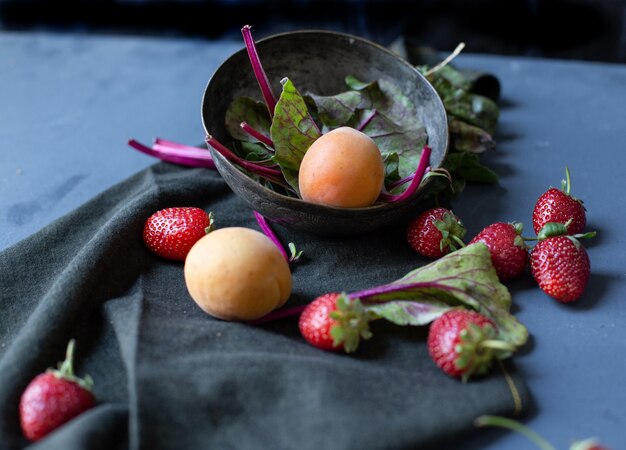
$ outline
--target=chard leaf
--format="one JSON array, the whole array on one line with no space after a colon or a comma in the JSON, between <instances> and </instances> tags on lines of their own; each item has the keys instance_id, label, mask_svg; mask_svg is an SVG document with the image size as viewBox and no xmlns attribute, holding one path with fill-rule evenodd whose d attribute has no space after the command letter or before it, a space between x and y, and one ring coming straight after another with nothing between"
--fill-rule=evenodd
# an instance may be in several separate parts
<instances>
[{"instance_id":1,"label":"chard leaf","mask_svg":"<svg viewBox=\"0 0 626 450\"><path fill-rule=\"evenodd\" d=\"M481 153L495 149L495 142L490 134L477 126L471 125L456 118L450 116L449 121L449 128L451 141L451 145L455 150L473 153Z\"/></svg>"},{"instance_id":2,"label":"chard leaf","mask_svg":"<svg viewBox=\"0 0 626 450\"><path fill-rule=\"evenodd\" d=\"M233 147L237 154L246 160L258 163L263 163L265 162L270 163L273 156L273 154L268 151L264 144L244 141L235 141L235 145Z\"/></svg>"},{"instance_id":3,"label":"chard leaf","mask_svg":"<svg viewBox=\"0 0 626 450\"><path fill-rule=\"evenodd\" d=\"M225 125L227 130L235 140L247 142L257 143L258 141L247 133L243 131L240 125L242 122L246 122L253 128L267 136L270 136L270 129L271 121L265 104L257 101L249 97L237 97L229 106L225 115Z\"/></svg>"},{"instance_id":4,"label":"chard leaf","mask_svg":"<svg viewBox=\"0 0 626 450\"><path fill-rule=\"evenodd\" d=\"M372 138L376 143L382 153L395 152L400 156L399 172L400 178L413 174L417 166L422 149L427 139L425 127L415 120L416 114L415 106L399 87L385 79L366 83L352 76L347 76L345 82L351 90L332 96L323 96L307 93L307 99L309 103L315 106L315 110L325 129L332 129L342 126L350 126L355 128L375 111L374 116L361 131Z\"/></svg>"},{"instance_id":5,"label":"chard leaf","mask_svg":"<svg viewBox=\"0 0 626 450\"><path fill-rule=\"evenodd\" d=\"M382 153L396 153L399 157L398 171L401 179L414 173L417 167L421 155L421 151L426 141L426 135L425 128L421 127L405 128L395 123L386 116L376 113L373 117L361 131L373 139ZM373 112L370 110L358 110L354 117L354 123L360 123ZM348 125L355 127L351 124Z\"/></svg>"},{"instance_id":6,"label":"chard leaf","mask_svg":"<svg viewBox=\"0 0 626 450\"><path fill-rule=\"evenodd\" d=\"M474 153L462 152L450 153L447 157L445 167L451 172L459 175L463 179L470 182L481 183L495 183L499 180L497 174L487 167L481 164L478 155Z\"/></svg>"},{"instance_id":7,"label":"chard leaf","mask_svg":"<svg viewBox=\"0 0 626 450\"><path fill-rule=\"evenodd\" d=\"M281 82L283 90L274 110L274 115L270 130L275 149L274 161L279 165L287 181L296 191L298 190L297 175L302 159L310 146L321 135L319 130L309 114L305 101L293 84L288 78L284 78Z\"/></svg>"},{"instance_id":8,"label":"chard leaf","mask_svg":"<svg viewBox=\"0 0 626 450\"><path fill-rule=\"evenodd\" d=\"M385 185L392 183L401 179L399 172L399 155L395 152L388 153L382 153L383 162L385 170L385 176L384 181Z\"/></svg>"},{"instance_id":9,"label":"chard leaf","mask_svg":"<svg viewBox=\"0 0 626 450\"><path fill-rule=\"evenodd\" d=\"M499 280L492 264L490 254L486 244L476 243L449 254L430 264L410 272L402 278L390 284L350 295L360 298L366 304L402 300L423 300L444 302L452 307L461 305L474 309L490 318L498 326L499 338L516 346L524 345L528 337L528 331L510 312L511 296L508 290Z\"/></svg>"},{"instance_id":10,"label":"chard leaf","mask_svg":"<svg viewBox=\"0 0 626 450\"><path fill-rule=\"evenodd\" d=\"M403 326L407 325L416 326L426 325L452 308L445 303L438 301L416 301L399 300L376 304L366 306L366 310L376 317L385 319L395 324Z\"/></svg>"}]
</instances>

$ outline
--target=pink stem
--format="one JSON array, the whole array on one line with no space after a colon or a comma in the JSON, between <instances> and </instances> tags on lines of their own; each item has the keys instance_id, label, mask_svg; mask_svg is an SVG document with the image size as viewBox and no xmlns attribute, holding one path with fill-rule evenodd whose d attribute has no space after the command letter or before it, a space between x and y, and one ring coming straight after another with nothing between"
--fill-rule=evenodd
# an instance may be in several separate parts
<instances>
[{"instance_id":1,"label":"pink stem","mask_svg":"<svg viewBox=\"0 0 626 450\"><path fill-rule=\"evenodd\" d=\"M268 223L264 216L254 210L254 215L260 227L264 233L277 247L288 263L290 258L282 244Z\"/></svg>"},{"instance_id":2,"label":"pink stem","mask_svg":"<svg viewBox=\"0 0 626 450\"><path fill-rule=\"evenodd\" d=\"M392 190L399 186L400 186L410 181L414 178L415 175L413 174L402 179L391 183L389 187L389 190Z\"/></svg>"},{"instance_id":3,"label":"pink stem","mask_svg":"<svg viewBox=\"0 0 626 450\"><path fill-rule=\"evenodd\" d=\"M300 315L307 305L303 305L290 308L283 309L272 312L258 319L247 322L248 324L255 325L281 319L292 316L296 315Z\"/></svg>"},{"instance_id":4,"label":"pink stem","mask_svg":"<svg viewBox=\"0 0 626 450\"><path fill-rule=\"evenodd\" d=\"M274 149L274 144L271 139L252 127L246 122L242 122L240 125L243 130L251 136L267 146Z\"/></svg>"},{"instance_id":5,"label":"pink stem","mask_svg":"<svg viewBox=\"0 0 626 450\"><path fill-rule=\"evenodd\" d=\"M383 191L379 197L383 201L391 203L405 200L414 194L421 183L429 163L431 153L431 149L429 146L425 145L422 152L419 163L410 185L402 194L393 195Z\"/></svg>"},{"instance_id":6,"label":"pink stem","mask_svg":"<svg viewBox=\"0 0 626 450\"><path fill-rule=\"evenodd\" d=\"M283 178L282 172L280 170L258 165L242 159L212 136L208 135L206 138L206 142L225 158L232 162L253 173L270 178Z\"/></svg>"},{"instance_id":7,"label":"pink stem","mask_svg":"<svg viewBox=\"0 0 626 450\"><path fill-rule=\"evenodd\" d=\"M205 167L214 169L215 165L209 152L196 148L192 148L192 150L187 150L183 148L178 148L159 145L155 144L152 148L148 147L133 139L129 139L128 145L137 150L143 153L157 158L167 162L194 167Z\"/></svg>"},{"instance_id":8,"label":"pink stem","mask_svg":"<svg viewBox=\"0 0 626 450\"><path fill-rule=\"evenodd\" d=\"M377 109L373 109L370 115L358 126L357 130L360 131L361 131L370 123L377 113Z\"/></svg>"},{"instance_id":9,"label":"pink stem","mask_svg":"<svg viewBox=\"0 0 626 450\"><path fill-rule=\"evenodd\" d=\"M154 139L154 144L157 145L167 146L167 147L183 149L192 151L195 150L205 150L207 149L187 145L168 140L161 138L158 137Z\"/></svg>"},{"instance_id":10,"label":"pink stem","mask_svg":"<svg viewBox=\"0 0 626 450\"><path fill-rule=\"evenodd\" d=\"M269 111L271 117L273 117L274 111L277 101L273 93L267 76L260 61L259 55L258 55L254 40L251 34L251 25L245 25L241 30L250 61L256 78L261 90L265 102Z\"/></svg>"}]
</instances>

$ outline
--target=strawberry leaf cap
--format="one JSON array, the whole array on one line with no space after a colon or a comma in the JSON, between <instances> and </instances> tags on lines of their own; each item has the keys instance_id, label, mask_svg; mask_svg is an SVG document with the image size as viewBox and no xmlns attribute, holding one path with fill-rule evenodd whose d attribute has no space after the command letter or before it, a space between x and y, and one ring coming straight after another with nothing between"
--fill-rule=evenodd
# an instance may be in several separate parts
<instances>
[{"instance_id":1,"label":"strawberry leaf cap","mask_svg":"<svg viewBox=\"0 0 626 450\"><path fill-rule=\"evenodd\" d=\"M336 322L330 330L330 334L333 339L333 345L338 346L343 344L343 348L346 353L350 353L356 351L361 339L367 339L371 338L372 334L369 328L369 322L371 318L369 314L359 299L350 300L344 292L336 300L337 309L330 313L330 317Z\"/></svg>"},{"instance_id":2,"label":"strawberry leaf cap","mask_svg":"<svg viewBox=\"0 0 626 450\"><path fill-rule=\"evenodd\" d=\"M445 213L442 217L442 219L433 221L433 225L441 232L442 238L440 242L440 250L444 253L444 249L448 248L452 251L454 251L465 246L465 244L462 239L466 235L466 230L462 223L451 213Z\"/></svg>"},{"instance_id":3,"label":"strawberry leaf cap","mask_svg":"<svg viewBox=\"0 0 626 450\"><path fill-rule=\"evenodd\" d=\"M571 221L571 219L564 224L555 222L550 222L544 225L544 226L539 232L537 236L537 240L541 241L547 239L551 237L561 236L565 236L573 242L577 249L580 247L579 239L589 239L594 237L598 234L594 231L589 232L580 234L568 235L568 231L567 229Z\"/></svg>"},{"instance_id":4,"label":"strawberry leaf cap","mask_svg":"<svg viewBox=\"0 0 626 450\"><path fill-rule=\"evenodd\" d=\"M511 355L515 347L501 340L497 339L498 332L494 326L490 324L479 326L473 323L469 323L467 327L459 333L460 340L455 349L457 356L455 363L456 367L463 372L462 379L465 383L472 375L481 375L487 372L491 365L493 359L503 359Z\"/></svg>"},{"instance_id":5,"label":"strawberry leaf cap","mask_svg":"<svg viewBox=\"0 0 626 450\"><path fill-rule=\"evenodd\" d=\"M204 230L206 234L208 234L213 231L214 231L216 227L215 226L214 214L212 211L208 213L209 224Z\"/></svg>"},{"instance_id":6,"label":"strawberry leaf cap","mask_svg":"<svg viewBox=\"0 0 626 450\"><path fill-rule=\"evenodd\" d=\"M59 363L56 369L49 368L47 372L52 374L59 379L70 381L76 383L84 389L91 391L93 384L93 380L88 374L83 378L79 378L74 374L73 363L75 340L71 339L68 344L66 351L66 357L64 361Z\"/></svg>"}]
</instances>

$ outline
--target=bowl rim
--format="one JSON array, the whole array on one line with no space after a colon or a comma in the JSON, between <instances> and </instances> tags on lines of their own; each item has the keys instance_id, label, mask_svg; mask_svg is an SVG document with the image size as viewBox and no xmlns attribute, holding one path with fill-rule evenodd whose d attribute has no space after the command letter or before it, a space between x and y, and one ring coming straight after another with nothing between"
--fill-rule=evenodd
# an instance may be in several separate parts
<instances>
[{"instance_id":1,"label":"bowl rim","mask_svg":"<svg viewBox=\"0 0 626 450\"><path fill-rule=\"evenodd\" d=\"M434 100L447 117L447 113L443 102L433 86L428 80L416 67L396 53L385 47L368 39L359 36L333 30L303 29L276 33L254 41L256 45L272 40L295 35L319 34L336 36L360 41L364 44L374 47L391 56L402 64L408 67L424 80L426 84L432 91L434 95ZM432 183L428 178L411 196L400 202L378 202L366 207L347 208L309 202L299 198L290 197L270 189L251 179L260 190L271 196L277 197L281 202L290 203L299 207L310 207L321 210L329 210L337 213L349 211L354 212L373 212L386 209L415 200ZM247 50L243 45L239 50L235 51L218 66L208 80L203 93L200 108L200 115L203 128L207 136L211 134L207 128L203 113L209 86L223 65ZM218 158L224 165L229 166L246 178L250 178L222 155L209 145L207 146L213 158ZM447 119L444 123L446 128L443 141L443 161L446 157L449 149L449 133Z\"/></svg>"}]
</instances>

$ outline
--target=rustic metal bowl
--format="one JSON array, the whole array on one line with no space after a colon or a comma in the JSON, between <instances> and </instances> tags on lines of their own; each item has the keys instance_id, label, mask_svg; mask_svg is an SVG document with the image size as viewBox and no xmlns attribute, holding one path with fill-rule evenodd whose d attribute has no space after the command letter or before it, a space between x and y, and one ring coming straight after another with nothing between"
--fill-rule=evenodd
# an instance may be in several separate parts
<instances>
[{"instance_id":1,"label":"rustic metal bowl","mask_svg":"<svg viewBox=\"0 0 626 450\"><path fill-rule=\"evenodd\" d=\"M262 63L275 92L281 92L280 80L288 76L302 92L309 91L322 95L332 95L346 90L344 80L347 75L353 75L362 80L369 81L386 78L398 85L416 106L416 117L426 128L432 153L429 164L433 168L440 167L446 155L448 143L448 129L445 109L434 88L412 65L383 47L359 37L335 32L319 31L298 31L275 35L258 41L256 45ZM426 181L412 197L402 202L377 204L362 208L340 208L314 204L277 193L257 183L211 148L217 169L231 189L254 209L270 220L294 229L325 235L349 235L372 231L410 212L417 213L420 209L420 200L430 183ZM248 96L262 100L245 48L231 56L218 68L208 83L202 101L202 120L205 131L227 145L231 141L224 124L225 113L230 103L239 96Z\"/></svg>"}]
</instances>

